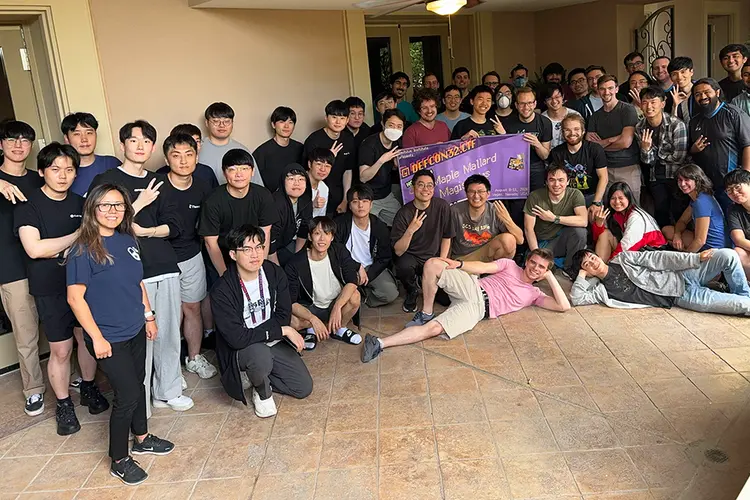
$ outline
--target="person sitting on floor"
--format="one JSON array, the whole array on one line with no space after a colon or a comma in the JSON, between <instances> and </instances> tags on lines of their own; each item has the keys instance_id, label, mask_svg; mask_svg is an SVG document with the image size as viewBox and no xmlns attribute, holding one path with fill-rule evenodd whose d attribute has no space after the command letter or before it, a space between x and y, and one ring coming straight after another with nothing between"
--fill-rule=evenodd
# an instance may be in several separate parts
<instances>
[{"instance_id":1,"label":"person sitting on floor","mask_svg":"<svg viewBox=\"0 0 750 500\"><path fill-rule=\"evenodd\" d=\"M525 269L520 268L510 259L500 259L489 263L460 261L444 258L429 258L424 267L423 286L424 308L405 329L394 335L382 338L366 335L361 358L362 362L369 362L376 358L385 348L416 343L445 333L452 339L470 330L483 319L495 318L534 305L550 310L563 312L570 309L569 301L551 270L553 266L553 255L548 249L536 249L528 253ZM435 318L432 307L439 286L452 298L451 307ZM553 297L548 296L532 284L542 279L546 280L552 291ZM488 275L480 280L479 275Z\"/></svg>"},{"instance_id":2,"label":"person sitting on floor","mask_svg":"<svg viewBox=\"0 0 750 500\"><path fill-rule=\"evenodd\" d=\"M637 251L647 246L657 248L667 245L667 243L654 218L638 205L630 188L625 182L615 182L610 186L605 199L608 200L609 208L599 207L592 228L596 252L599 257L606 261L610 260L622 251Z\"/></svg>"},{"instance_id":3,"label":"person sitting on floor","mask_svg":"<svg viewBox=\"0 0 750 500\"><path fill-rule=\"evenodd\" d=\"M229 267L216 283L211 292L211 305L216 325L216 354L223 386L229 396L247 405L240 373L246 372L252 386L252 399L256 415L262 418L271 417L277 413L272 391L302 399L312 393L313 381L299 353L304 345L302 337L289 325L291 317L291 302L287 278L281 268L272 262L264 259L265 233L262 229L248 224L231 230L226 237L230 260Z\"/></svg>"},{"instance_id":4,"label":"person sitting on floor","mask_svg":"<svg viewBox=\"0 0 750 500\"><path fill-rule=\"evenodd\" d=\"M297 331L306 329L305 342L307 349L314 349L316 342L331 338L355 345L361 342L362 336L346 327L359 309L361 299L358 289L360 264L354 260L345 245L333 241L337 226L329 217L321 216L314 218L309 225L309 237L308 248L295 254L285 268L288 277L292 308L291 326Z\"/></svg>"},{"instance_id":5,"label":"person sitting on floor","mask_svg":"<svg viewBox=\"0 0 750 500\"><path fill-rule=\"evenodd\" d=\"M695 253L676 252L672 251L622 252L607 264L592 251L583 248L574 255L574 268L579 270L571 291L571 300L574 306L600 304L615 308L633 308L654 307L669 308L675 306L695 311L734 315L750 316L750 289L737 253L729 249L710 249ZM730 293L715 291L705 286L721 273L725 277Z\"/></svg>"}]
</instances>

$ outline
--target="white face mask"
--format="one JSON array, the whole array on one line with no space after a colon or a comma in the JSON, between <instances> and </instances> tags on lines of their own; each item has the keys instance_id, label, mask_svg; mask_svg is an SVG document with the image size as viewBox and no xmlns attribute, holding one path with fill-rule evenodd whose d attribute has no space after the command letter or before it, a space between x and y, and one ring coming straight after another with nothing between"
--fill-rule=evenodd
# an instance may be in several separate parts
<instances>
[{"instance_id":1,"label":"white face mask","mask_svg":"<svg viewBox=\"0 0 750 500\"><path fill-rule=\"evenodd\" d=\"M388 128L384 130L384 134L387 139L391 141L395 141L399 140L402 136L403 133L402 130L392 128Z\"/></svg>"},{"instance_id":2,"label":"white face mask","mask_svg":"<svg viewBox=\"0 0 750 500\"><path fill-rule=\"evenodd\" d=\"M510 106L511 102L511 99L507 96L503 94L501 94L497 99L497 106L502 109L506 109Z\"/></svg>"}]
</instances>

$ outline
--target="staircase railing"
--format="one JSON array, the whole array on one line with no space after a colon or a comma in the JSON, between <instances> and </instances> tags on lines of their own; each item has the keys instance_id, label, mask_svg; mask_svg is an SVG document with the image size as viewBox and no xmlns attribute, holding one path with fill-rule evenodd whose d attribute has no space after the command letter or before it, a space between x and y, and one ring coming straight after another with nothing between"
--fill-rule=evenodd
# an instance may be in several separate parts
<instances>
[{"instance_id":1,"label":"staircase railing","mask_svg":"<svg viewBox=\"0 0 750 500\"><path fill-rule=\"evenodd\" d=\"M643 53L647 67L658 57L669 57L670 59L674 57L673 30L674 23L673 22L674 10L673 6L666 6L655 11L649 16L646 19L640 27L635 30L636 51Z\"/></svg>"}]
</instances>

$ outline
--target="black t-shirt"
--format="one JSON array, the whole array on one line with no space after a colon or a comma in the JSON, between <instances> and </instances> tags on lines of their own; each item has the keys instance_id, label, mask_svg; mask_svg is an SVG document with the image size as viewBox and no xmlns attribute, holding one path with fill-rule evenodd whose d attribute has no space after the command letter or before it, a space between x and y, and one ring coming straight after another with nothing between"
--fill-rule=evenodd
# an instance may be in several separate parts
<instances>
[{"instance_id":1,"label":"black t-shirt","mask_svg":"<svg viewBox=\"0 0 750 500\"><path fill-rule=\"evenodd\" d=\"M610 298L624 302L634 304L639 304L668 309L673 307L676 297L660 296L642 289L635 285L628 277L620 265L610 263L608 273L601 281L604 286Z\"/></svg>"},{"instance_id":2,"label":"black t-shirt","mask_svg":"<svg viewBox=\"0 0 750 500\"><path fill-rule=\"evenodd\" d=\"M425 260L430 258L439 256L441 243L443 238L453 238L455 234L455 227L452 220L450 206L445 200L438 198L433 198L426 210L419 210L420 216L423 212L427 214L422 226L412 237L407 253ZM394 244L404 235L417 210L413 201L401 207L395 216L391 233L391 243Z\"/></svg>"},{"instance_id":3,"label":"black t-shirt","mask_svg":"<svg viewBox=\"0 0 750 500\"><path fill-rule=\"evenodd\" d=\"M514 134L531 133L537 136L541 143L550 142L553 136L552 123L548 118L539 114L535 113L532 121L528 123L521 121L520 117L517 113L513 113L502 121L503 126L508 134ZM538 155L534 147L530 147L530 168L544 168L544 161Z\"/></svg>"},{"instance_id":4,"label":"black t-shirt","mask_svg":"<svg viewBox=\"0 0 750 500\"><path fill-rule=\"evenodd\" d=\"M455 140L460 139L471 130L476 131L480 136L497 135L492 122L489 117L493 116L488 113L486 122L481 124L474 121L470 116L456 123L451 134L451 140Z\"/></svg>"},{"instance_id":5,"label":"black t-shirt","mask_svg":"<svg viewBox=\"0 0 750 500\"><path fill-rule=\"evenodd\" d=\"M730 207L727 217L728 229L730 231L739 230L743 231L745 238L750 238L750 214L742 205L734 204Z\"/></svg>"},{"instance_id":6,"label":"black t-shirt","mask_svg":"<svg viewBox=\"0 0 750 500\"><path fill-rule=\"evenodd\" d=\"M193 176L195 179L199 179L208 184L211 189L215 189L219 184L215 173L212 168L207 165L201 163L197 163ZM156 171L157 174L162 174L166 176L170 171L169 165L165 165Z\"/></svg>"},{"instance_id":7,"label":"black t-shirt","mask_svg":"<svg viewBox=\"0 0 750 500\"><path fill-rule=\"evenodd\" d=\"M602 107L592 115L588 123L588 132L593 132L603 139L607 139L622 134L625 127L635 127L638 121L637 112L633 106L624 102L620 101L616 105L611 111L607 111ZM606 151L609 168L620 168L634 165L639 163L639 148L636 140L633 140L630 146L627 148L614 151Z\"/></svg>"},{"instance_id":8,"label":"black t-shirt","mask_svg":"<svg viewBox=\"0 0 750 500\"><path fill-rule=\"evenodd\" d=\"M14 205L0 195L0 255L2 259L2 265L0 265L0 284L9 283L27 278L25 261L26 255L20 242L14 233L14 211L18 205ZM34 191L45 183L36 171L26 171L24 175L18 177L10 175L0 170L0 179L15 185L27 197Z\"/></svg>"},{"instance_id":9,"label":"black t-shirt","mask_svg":"<svg viewBox=\"0 0 750 500\"><path fill-rule=\"evenodd\" d=\"M253 153L255 159L264 185L271 193L275 192L282 184L281 172L283 168L292 163L305 164L306 166L306 161L303 163L303 144L292 139L286 147L281 146L272 138L259 146Z\"/></svg>"},{"instance_id":10,"label":"black t-shirt","mask_svg":"<svg viewBox=\"0 0 750 500\"><path fill-rule=\"evenodd\" d=\"M725 78L718 82L721 88L721 93L725 102L730 102L737 96L744 91L745 87L744 81L740 79L736 81L731 81L729 77L725 77Z\"/></svg>"},{"instance_id":11,"label":"black t-shirt","mask_svg":"<svg viewBox=\"0 0 750 500\"><path fill-rule=\"evenodd\" d=\"M197 227L202 204L212 191L209 185L201 179L193 177L192 185L186 190L177 189L167 177L159 195L168 197L176 207L177 213L181 221L179 235L170 241L177 257L178 262L183 262L197 255L200 251L200 239L197 233Z\"/></svg>"},{"instance_id":12,"label":"black t-shirt","mask_svg":"<svg viewBox=\"0 0 750 500\"><path fill-rule=\"evenodd\" d=\"M721 103L711 116L707 116L701 113L696 114L690 121L689 127L689 145L693 145L700 135L709 140L709 146L702 151L692 155L693 160L703 169L713 183L715 189L721 189L723 185L723 177L729 172L737 168L741 168L743 149L750 146L750 117L734 105L725 103Z\"/></svg>"},{"instance_id":13,"label":"black t-shirt","mask_svg":"<svg viewBox=\"0 0 750 500\"><path fill-rule=\"evenodd\" d=\"M227 190L226 186L222 186L217 189L204 200L201 212L198 233L201 237L212 236L218 236L219 246L224 255L225 261L229 261L226 237L230 230L245 224L249 224L259 227L271 226L278 221L278 214L272 196L268 190L261 186L251 185L247 194L241 199L233 197Z\"/></svg>"},{"instance_id":14,"label":"black t-shirt","mask_svg":"<svg viewBox=\"0 0 750 500\"><path fill-rule=\"evenodd\" d=\"M377 162L383 154L389 150L382 143L380 134L367 137L360 146L359 151L359 159L358 164L371 166ZM372 179L366 182L373 190L375 200L385 199L391 191L391 173L395 166L395 160L391 161L381 166L378 171ZM400 147L400 143L393 143L393 147Z\"/></svg>"},{"instance_id":15,"label":"black t-shirt","mask_svg":"<svg viewBox=\"0 0 750 500\"><path fill-rule=\"evenodd\" d=\"M355 136L348 127L341 134L346 134L352 137L356 151L365 139L371 135L371 128L367 123L362 123L358 132Z\"/></svg>"},{"instance_id":16,"label":"black t-shirt","mask_svg":"<svg viewBox=\"0 0 750 500\"><path fill-rule=\"evenodd\" d=\"M344 146L336 156L330 174L324 181L329 188L329 198L327 208L328 213L335 213L337 207L343 199L343 176L346 171L354 171L357 165L356 153L353 136L342 132L337 140L331 139L327 134L324 129L319 129L308 137L304 144L304 157L306 158L312 149L318 147L330 150L335 142Z\"/></svg>"},{"instance_id":17,"label":"black t-shirt","mask_svg":"<svg viewBox=\"0 0 750 500\"><path fill-rule=\"evenodd\" d=\"M578 189L585 195L594 194L598 185L599 176L597 174L597 169L606 169L607 165L606 155L604 150L601 145L584 140L579 150L575 153L570 153L567 143L563 143L552 149L550 156L550 164L559 163L564 165L569 172L570 180L570 187Z\"/></svg>"},{"instance_id":18,"label":"black t-shirt","mask_svg":"<svg viewBox=\"0 0 750 500\"><path fill-rule=\"evenodd\" d=\"M84 198L69 191L65 199L59 201L50 199L40 188L35 190L27 195L27 202L17 207L14 218L14 231L17 236L20 227L29 226L37 228L41 239L57 238L69 235L80 228ZM66 277L63 257L33 259L27 256L27 263L29 290L31 295L38 296L63 294L66 290Z\"/></svg>"}]
</instances>

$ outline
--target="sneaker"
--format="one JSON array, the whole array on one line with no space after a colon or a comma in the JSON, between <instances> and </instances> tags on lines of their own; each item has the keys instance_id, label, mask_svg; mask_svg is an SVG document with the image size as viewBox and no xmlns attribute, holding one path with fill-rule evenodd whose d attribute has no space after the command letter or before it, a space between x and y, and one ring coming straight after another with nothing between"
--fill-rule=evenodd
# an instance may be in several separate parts
<instances>
[{"instance_id":1,"label":"sneaker","mask_svg":"<svg viewBox=\"0 0 750 500\"><path fill-rule=\"evenodd\" d=\"M175 411L186 411L193 407L194 403L192 399L187 396L181 395L166 401L155 399L153 401L153 406L156 408L170 408Z\"/></svg>"},{"instance_id":2,"label":"sneaker","mask_svg":"<svg viewBox=\"0 0 750 500\"><path fill-rule=\"evenodd\" d=\"M148 477L148 475L132 457L128 456L118 462L112 461L110 470L110 474L120 480L127 485L137 485L143 483Z\"/></svg>"},{"instance_id":3,"label":"sneaker","mask_svg":"<svg viewBox=\"0 0 750 500\"><path fill-rule=\"evenodd\" d=\"M26 401L24 410L27 415L32 416L36 416L41 414L44 410L44 398L43 394L32 394Z\"/></svg>"},{"instance_id":4,"label":"sneaker","mask_svg":"<svg viewBox=\"0 0 750 500\"><path fill-rule=\"evenodd\" d=\"M172 452L174 448L174 444L171 442L157 437L152 434L148 434L144 440L140 443L135 440L133 442L131 453L135 455L143 454L166 455Z\"/></svg>"},{"instance_id":5,"label":"sneaker","mask_svg":"<svg viewBox=\"0 0 750 500\"><path fill-rule=\"evenodd\" d=\"M101 393L97 385L93 383L91 384L81 384L81 405L88 407L90 414L95 415L103 412L109 409L110 405L108 401Z\"/></svg>"},{"instance_id":6,"label":"sneaker","mask_svg":"<svg viewBox=\"0 0 750 500\"><path fill-rule=\"evenodd\" d=\"M368 334L365 337L364 342L363 349L361 357L361 361L365 363L369 362L378 357L383 350L383 348L378 338Z\"/></svg>"},{"instance_id":7,"label":"sneaker","mask_svg":"<svg viewBox=\"0 0 750 500\"><path fill-rule=\"evenodd\" d=\"M422 311L418 311L414 316L412 320L405 325L405 327L421 326L432 320L435 316L434 313L428 314Z\"/></svg>"},{"instance_id":8,"label":"sneaker","mask_svg":"<svg viewBox=\"0 0 750 500\"><path fill-rule=\"evenodd\" d=\"M415 312L417 309L417 300L419 296L419 291L416 289L412 291L407 291L407 293L402 306L402 310L405 312Z\"/></svg>"},{"instance_id":9,"label":"sneaker","mask_svg":"<svg viewBox=\"0 0 750 500\"><path fill-rule=\"evenodd\" d=\"M268 398L264 400L261 400L259 395L253 387L252 395L252 399L255 410L256 415L261 418L266 418L271 417L277 414L277 409L272 395Z\"/></svg>"},{"instance_id":10,"label":"sneaker","mask_svg":"<svg viewBox=\"0 0 750 500\"><path fill-rule=\"evenodd\" d=\"M202 355L198 353L193 360L189 360L186 356L185 361L185 366L188 372L197 374L202 379L208 379L213 377L218 373L216 368Z\"/></svg>"},{"instance_id":11,"label":"sneaker","mask_svg":"<svg viewBox=\"0 0 750 500\"><path fill-rule=\"evenodd\" d=\"M249 389L251 386L249 379L245 371L240 371L240 375L242 387L243 391Z\"/></svg>"},{"instance_id":12,"label":"sneaker","mask_svg":"<svg viewBox=\"0 0 750 500\"><path fill-rule=\"evenodd\" d=\"M77 379L72 380L69 384L69 389L76 392L80 393L80 389L82 381L84 380L80 377L75 378Z\"/></svg>"},{"instance_id":13,"label":"sneaker","mask_svg":"<svg viewBox=\"0 0 750 500\"><path fill-rule=\"evenodd\" d=\"M186 380L184 376L181 375L181 388L183 391L188 389L188 385Z\"/></svg>"},{"instance_id":14,"label":"sneaker","mask_svg":"<svg viewBox=\"0 0 750 500\"><path fill-rule=\"evenodd\" d=\"M76 415L74 406L70 398L69 398L62 402L58 401L56 409L57 434L63 436L73 434L79 431L81 427Z\"/></svg>"}]
</instances>

